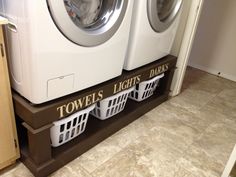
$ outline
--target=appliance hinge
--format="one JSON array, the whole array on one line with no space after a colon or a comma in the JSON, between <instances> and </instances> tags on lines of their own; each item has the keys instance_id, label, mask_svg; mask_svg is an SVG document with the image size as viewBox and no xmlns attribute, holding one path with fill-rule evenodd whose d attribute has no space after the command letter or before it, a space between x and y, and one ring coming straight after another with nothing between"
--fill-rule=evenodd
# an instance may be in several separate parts
<instances>
[{"instance_id":1,"label":"appliance hinge","mask_svg":"<svg viewBox=\"0 0 236 177\"><path fill-rule=\"evenodd\" d=\"M4 47L2 43L1 42L0 47L2 57L6 56L5 55L4 51Z\"/></svg>"},{"instance_id":2,"label":"appliance hinge","mask_svg":"<svg viewBox=\"0 0 236 177\"><path fill-rule=\"evenodd\" d=\"M17 141L15 138L14 141L15 148L18 148Z\"/></svg>"}]
</instances>

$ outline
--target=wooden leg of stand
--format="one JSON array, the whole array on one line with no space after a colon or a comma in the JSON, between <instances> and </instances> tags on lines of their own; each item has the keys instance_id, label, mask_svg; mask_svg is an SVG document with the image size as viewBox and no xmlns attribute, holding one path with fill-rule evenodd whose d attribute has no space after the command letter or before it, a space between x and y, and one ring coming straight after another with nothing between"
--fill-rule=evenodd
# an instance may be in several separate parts
<instances>
[{"instance_id":1,"label":"wooden leg of stand","mask_svg":"<svg viewBox=\"0 0 236 177\"><path fill-rule=\"evenodd\" d=\"M169 94L172 81L172 80L174 73L175 69L172 69L165 73L165 76L161 81L160 87L158 88L158 92L164 94Z\"/></svg>"},{"instance_id":2,"label":"wooden leg of stand","mask_svg":"<svg viewBox=\"0 0 236 177\"><path fill-rule=\"evenodd\" d=\"M50 138L50 129L52 125L48 125L35 130L27 124L23 122L23 126L27 129L28 137L28 145L30 156L35 163L39 165L49 161L52 159L51 145Z\"/></svg>"}]
</instances>

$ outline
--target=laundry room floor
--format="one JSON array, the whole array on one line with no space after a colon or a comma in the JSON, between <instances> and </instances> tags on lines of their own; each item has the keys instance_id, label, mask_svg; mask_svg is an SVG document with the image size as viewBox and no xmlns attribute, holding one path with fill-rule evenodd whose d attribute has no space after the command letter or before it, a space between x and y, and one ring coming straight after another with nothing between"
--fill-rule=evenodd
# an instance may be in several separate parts
<instances>
[{"instance_id":1,"label":"laundry room floor","mask_svg":"<svg viewBox=\"0 0 236 177\"><path fill-rule=\"evenodd\" d=\"M220 176L236 142L236 83L211 75L199 70L188 67L183 87L183 92L178 96L173 98L159 106L139 119L110 137L87 152L50 176L55 177L157 177L218 177ZM29 177L33 176L23 164L19 162L15 165L0 172L0 176L7 177Z\"/></svg>"}]
</instances>

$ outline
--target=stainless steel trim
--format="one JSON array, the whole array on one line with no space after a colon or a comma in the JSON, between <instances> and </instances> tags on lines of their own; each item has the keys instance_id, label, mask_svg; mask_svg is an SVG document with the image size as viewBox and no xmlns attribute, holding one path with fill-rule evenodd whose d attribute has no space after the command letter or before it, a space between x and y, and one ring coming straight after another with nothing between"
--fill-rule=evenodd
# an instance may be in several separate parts
<instances>
[{"instance_id":1,"label":"stainless steel trim","mask_svg":"<svg viewBox=\"0 0 236 177\"><path fill-rule=\"evenodd\" d=\"M148 0L147 3L147 7L148 7L147 11L150 24L154 31L159 32L163 32L169 28L176 18L181 8L183 0L174 0L174 4L173 2L174 7L169 16L163 21L160 18L158 14L157 4L157 0Z\"/></svg>"},{"instance_id":2,"label":"stainless steel trim","mask_svg":"<svg viewBox=\"0 0 236 177\"><path fill-rule=\"evenodd\" d=\"M88 28L78 27L71 19L65 7L64 0L47 0L48 5L49 9L50 12L55 24L65 37L77 44L83 46L90 47L99 45L105 42L111 38L116 32L120 26L124 18L128 5L128 1L130 0L104 0L103 4L104 3L112 3L110 2L116 1L116 3L114 11L112 15L104 25L97 26L97 28Z\"/></svg>"}]
</instances>

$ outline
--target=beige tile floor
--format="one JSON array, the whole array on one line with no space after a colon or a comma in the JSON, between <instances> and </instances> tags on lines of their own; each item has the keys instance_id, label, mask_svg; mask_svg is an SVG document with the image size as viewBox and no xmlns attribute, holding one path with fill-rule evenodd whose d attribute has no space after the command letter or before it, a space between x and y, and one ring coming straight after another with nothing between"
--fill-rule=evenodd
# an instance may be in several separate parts
<instances>
[{"instance_id":1,"label":"beige tile floor","mask_svg":"<svg viewBox=\"0 0 236 177\"><path fill-rule=\"evenodd\" d=\"M192 68L188 68L183 87L183 92L178 96L167 101L128 126L118 132L64 167L58 171L51 175L51 177L149 177L219 177L222 172L236 141L236 83L206 73ZM0 176L7 177L31 177L32 175L23 164L19 162L14 166L0 173Z\"/></svg>"}]
</instances>

